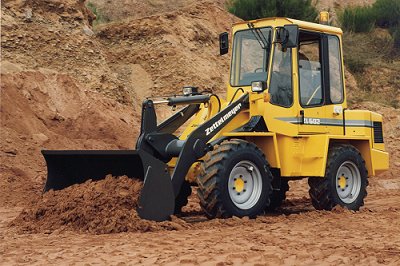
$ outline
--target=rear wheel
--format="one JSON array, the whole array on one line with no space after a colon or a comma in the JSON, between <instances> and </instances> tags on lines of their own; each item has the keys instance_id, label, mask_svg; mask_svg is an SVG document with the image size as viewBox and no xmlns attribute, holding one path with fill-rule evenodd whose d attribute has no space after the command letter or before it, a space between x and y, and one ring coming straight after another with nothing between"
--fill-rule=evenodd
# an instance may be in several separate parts
<instances>
[{"instance_id":1,"label":"rear wheel","mask_svg":"<svg viewBox=\"0 0 400 266\"><path fill-rule=\"evenodd\" d=\"M351 210L359 210L360 207L364 205L364 199L367 195L366 187L368 186L367 171L365 166L365 162L357 149L349 145L340 145L331 148L329 152L327 165L325 174L325 178L309 178L309 184L310 188L309 192L314 207L319 210L331 210L335 205L340 205Z\"/></svg>"},{"instance_id":2,"label":"rear wheel","mask_svg":"<svg viewBox=\"0 0 400 266\"><path fill-rule=\"evenodd\" d=\"M253 144L242 140L232 140L223 142L211 152L207 154L201 168L201 173L198 179L198 195L200 203L208 218L224 218L234 216L242 217L247 216L253 217L263 212L265 208L269 205L269 200L272 189L271 183L272 177L268 164L264 157L263 153Z\"/></svg>"}]
</instances>

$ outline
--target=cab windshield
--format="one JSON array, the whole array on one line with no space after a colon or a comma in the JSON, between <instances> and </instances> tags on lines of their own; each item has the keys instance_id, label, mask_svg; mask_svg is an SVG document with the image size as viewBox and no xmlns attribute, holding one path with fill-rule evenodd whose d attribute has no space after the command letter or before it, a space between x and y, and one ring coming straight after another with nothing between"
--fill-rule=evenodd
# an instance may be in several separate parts
<instances>
[{"instance_id":1,"label":"cab windshield","mask_svg":"<svg viewBox=\"0 0 400 266\"><path fill-rule=\"evenodd\" d=\"M270 50L270 40L271 28L263 28L257 29L258 35L257 34L256 29L249 29L236 32L234 39L230 82L232 86L250 86L252 81L266 81L268 69L268 61ZM260 37L264 37L269 43L265 44Z\"/></svg>"}]
</instances>

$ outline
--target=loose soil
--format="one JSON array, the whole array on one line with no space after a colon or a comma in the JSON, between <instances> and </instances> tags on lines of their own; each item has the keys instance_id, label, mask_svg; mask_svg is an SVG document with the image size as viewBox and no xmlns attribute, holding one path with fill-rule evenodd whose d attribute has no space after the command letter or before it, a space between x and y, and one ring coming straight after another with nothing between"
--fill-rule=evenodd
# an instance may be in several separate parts
<instances>
[{"instance_id":1,"label":"loose soil","mask_svg":"<svg viewBox=\"0 0 400 266\"><path fill-rule=\"evenodd\" d=\"M121 223L130 224L131 220L135 219L137 215L133 211L137 205L138 195L142 186L139 183L124 177L120 178L114 178L108 175L104 180L96 182L89 180L82 184L70 186L62 190L51 190L43 194L40 200L23 210L19 216L11 223L11 226L18 226L22 232L32 232L36 233L51 232L58 229L69 228L73 230L95 232L106 232L110 233L114 232L127 231L127 227L121 228Z\"/></svg>"},{"instance_id":2,"label":"loose soil","mask_svg":"<svg viewBox=\"0 0 400 266\"><path fill-rule=\"evenodd\" d=\"M136 264L152 265L156 264L171 265L181 264L200 265L332 265L350 264L371 265L379 264L394 265L400 264L400 210L398 203L400 196L400 183L398 179L378 178L371 178L365 206L357 213L339 207L330 212L314 210L308 197L306 180L290 182L291 189L288 193L288 198L280 210L272 214L261 216L256 219L238 218L207 220L199 209L195 193L190 197L189 204L179 220L180 226L171 231L169 227L158 228L152 232L124 232L116 234L96 234L71 230L58 230L27 234L16 233L14 229L6 226L21 209L0 208L0 254L0 264L15 264L26 265L51 263L56 264L80 264L84 262L90 264Z\"/></svg>"},{"instance_id":3,"label":"loose soil","mask_svg":"<svg viewBox=\"0 0 400 266\"><path fill-rule=\"evenodd\" d=\"M126 232L145 232L161 230L175 230L184 227L178 224L178 219L174 217L173 221L164 222L158 223L140 219L136 211L142 185L141 181L124 176L116 178L109 174L105 179L98 181L89 180L82 184L77 184L58 191L51 190L45 193L38 201L33 203L22 211L18 217L10 223L10 227L16 227L20 233L52 233L55 231L64 231L69 230L80 232L86 232L96 234L104 234Z\"/></svg>"}]
</instances>

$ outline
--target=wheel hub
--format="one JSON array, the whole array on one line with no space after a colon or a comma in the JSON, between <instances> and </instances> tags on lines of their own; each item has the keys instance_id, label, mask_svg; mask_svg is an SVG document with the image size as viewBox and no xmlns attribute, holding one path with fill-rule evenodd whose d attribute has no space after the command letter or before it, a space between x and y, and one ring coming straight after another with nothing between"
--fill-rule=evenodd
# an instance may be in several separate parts
<instances>
[{"instance_id":1,"label":"wheel hub","mask_svg":"<svg viewBox=\"0 0 400 266\"><path fill-rule=\"evenodd\" d=\"M346 177L342 175L342 176L339 177L338 184L339 185L341 189L345 189L347 184Z\"/></svg>"},{"instance_id":2,"label":"wheel hub","mask_svg":"<svg viewBox=\"0 0 400 266\"><path fill-rule=\"evenodd\" d=\"M234 187L236 191L236 192L240 193L244 190L245 186L245 182L242 178L242 176L239 176L241 177L235 179L234 182L235 187Z\"/></svg>"}]
</instances>

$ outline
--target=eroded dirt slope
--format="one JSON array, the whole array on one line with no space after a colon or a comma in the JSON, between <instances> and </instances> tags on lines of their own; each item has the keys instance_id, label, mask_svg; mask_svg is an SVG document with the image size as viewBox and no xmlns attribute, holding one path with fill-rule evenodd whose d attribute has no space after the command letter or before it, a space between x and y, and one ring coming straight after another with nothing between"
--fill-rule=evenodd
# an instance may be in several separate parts
<instances>
[{"instance_id":1,"label":"eroded dirt slope","mask_svg":"<svg viewBox=\"0 0 400 266\"><path fill-rule=\"evenodd\" d=\"M180 92L183 85L193 84L200 87L217 88L223 91L228 65L228 57L217 57L218 51L217 34L230 28L231 23L238 19L224 11L220 6L211 2L187 4L181 9L137 19L129 19L119 22L103 25L93 32L86 14L90 11L81 11L82 5L81 1L54 1L50 8L45 0L31 2L27 1L6 1L2 6L2 59L34 69L45 68L67 73L84 85L87 89L99 91L121 102L130 103L134 100L150 95L150 91L154 90L160 94L171 92Z\"/></svg>"},{"instance_id":2,"label":"eroded dirt slope","mask_svg":"<svg viewBox=\"0 0 400 266\"><path fill-rule=\"evenodd\" d=\"M204 4L191 2L158 12L152 16L102 26L95 33L91 26L93 15L85 6L84 2L77 0L41 1L2 1L1 61L1 161L0 198L3 205L19 205L40 194L45 176L45 163L40 153L40 149L133 149L139 131L141 102L146 97L179 93L183 85L196 85L203 89L223 90L228 70L228 57L218 57L217 33L229 29L230 24L237 19L221 9L219 5L208 2ZM165 107L160 114L160 121L172 112Z\"/></svg>"},{"instance_id":3,"label":"eroded dirt slope","mask_svg":"<svg viewBox=\"0 0 400 266\"><path fill-rule=\"evenodd\" d=\"M203 89L211 89L215 91L224 92L227 79L229 64L229 58L219 56L218 43L218 33L225 31L229 31L231 24L238 20L220 7L208 2L191 5L173 12L158 14L133 20L128 20L99 26L97 35L101 43L108 47L114 59L121 65L139 64L147 62L141 65L152 78L153 86L152 96L166 95L179 92L184 85L195 85Z\"/></svg>"},{"instance_id":4,"label":"eroded dirt slope","mask_svg":"<svg viewBox=\"0 0 400 266\"><path fill-rule=\"evenodd\" d=\"M156 15L161 13L172 12L200 2L195 0L176 0L172 1L160 0L116 0L112 1L106 0L91 0L87 1L97 13L101 22L107 22L136 19ZM208 0L202 0L201 3L207 2L216 4L221 7L225 7L225 0L216 0L212 1Z\"/></svg>"},{"instance_id":5,"label":"eroded dirt slope","mask_svg":"<svg viewBox=\"0 0 400 266\"><path fill-rule=\"evenodd\" d=\"M98 93L84 90L68 75L60 73L47 73L31 70L2 74L1 91L1 138L0 145L1 149L0 180L0 200L3 205L20 205L41 192L45 175L45 164L40 152L43 149L125 149L133 146L135 134L139 131L131 125L138 123L138 118L133 117L133 111L131 107L121 104Z\"/></svg>"}]
</instances>

